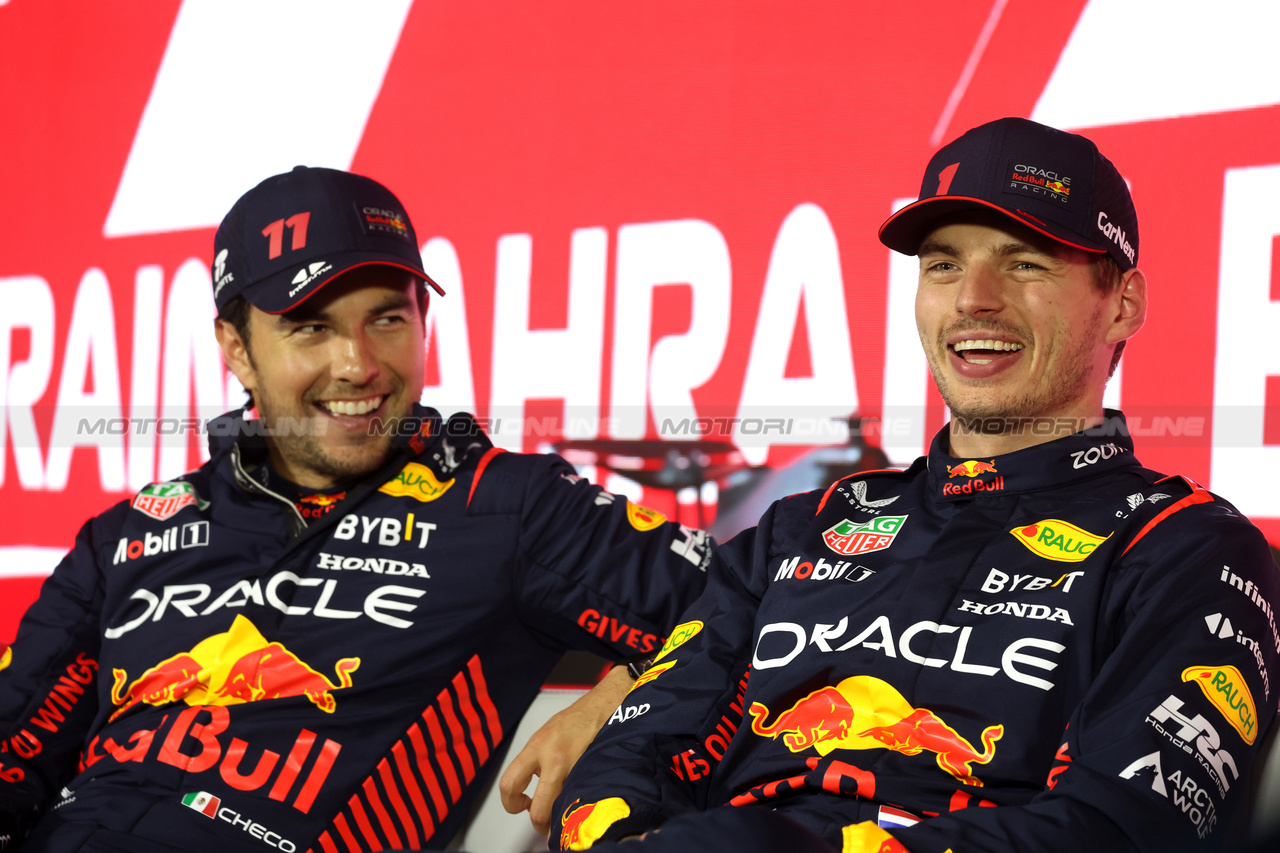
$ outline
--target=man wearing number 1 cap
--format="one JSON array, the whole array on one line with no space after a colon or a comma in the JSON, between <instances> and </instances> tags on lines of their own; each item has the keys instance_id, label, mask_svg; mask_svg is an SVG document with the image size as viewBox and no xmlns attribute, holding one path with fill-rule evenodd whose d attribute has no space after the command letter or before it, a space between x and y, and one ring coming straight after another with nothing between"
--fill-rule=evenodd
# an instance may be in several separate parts
<instances>
[{"instance_id":1,"label":"man wearing number 1 cap","mask_svg":"<svg viewBox=\"0 0 1280 853\"><path fill-rule=\"evenodd\" d=\"M445 297L422 264L418 237L398 197L371 178L329 169L300 167L262 182L239 199L216 231L211 268L217 338L227 364L251 397L249 406L209 422L210 462L176 480L154 484L83 526L74 548L46 582L0 666L0 850L99 851L433 849L449 843L498 769L509 738L564 649L584 649L616 660L651 655L705 583L710 538L585 482L558 456L499 452L470 414L448 418L417 404L424 385L424 324L429 289ZM563 775L632 682L620 666L600 686L532 739L507 774L508 801L544 824ZM532 802L521 793L535 772L541 778Z\"/></svg>"},{"instance_id":2,"label":"man wearing number 1 cap","mask_svg":"<svg viewBox=\"0 0 1280 853\"><path fill-rule=\"evenodd\" d=\"M819 491L778 500L752 529L717 548L706 589L571 774L556 805L560 849L616 849L644 851L805 849L857 853L1215 849L1229 838L1280 696L1279 578L1262 535L1228 503L1185 477L1161 475L1138 464L1122 413L1102 408L1103 390L1126 341L1142 327L1147 299L1134 206L1123 177L1091 140L1016 117L977 126L935 153L925 170L918 200L892 215L879 231L885 246L920 258L915 320L932 375L952 415L925 455L905 470L861 472Z\"/></svg>"}]
</instances>

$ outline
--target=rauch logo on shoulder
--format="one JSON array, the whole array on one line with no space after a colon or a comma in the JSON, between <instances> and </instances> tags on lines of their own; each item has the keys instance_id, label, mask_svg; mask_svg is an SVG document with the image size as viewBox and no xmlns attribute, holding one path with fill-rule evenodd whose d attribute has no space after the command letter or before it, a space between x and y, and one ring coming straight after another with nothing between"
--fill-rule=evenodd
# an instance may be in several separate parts
<instances>
[{"instance_id":1,"label":"rauch logo on shoulder","mask_svg":"<svg viewBox=\"0 0 1280 853\"><path fill-rule=\"evenodd\" d=\"M1248 745L1252 745L1256 739L1256 707L1250 691L1241 672L1235 666L1195 666L1185 669L1182 674L1182 681L1196 683L1207 698Z\"/></svg>"},{"instance_id":2,"label":"rauch logo on shoulder","mask_svg":"<svg viewBox=\"0 0 1280 853\"><path fill-rule=\"evenodd\" d=\"M451 479L441 482L430 468L419 463L409 462L393 479L383 484L378 491L389 495L401 497L411 497L421 502L428 502L438 499L454 484L455 480Z\"/></svg>"},{"instance_id":3,"label":"rauch logo on shoulder","mask_svg":"<svg viewBox=\"0 0 1280 853\"><path fill-rule=\"evenodd\" d=\"M1079 562L1084 560L1101 544L1111 537L1114 532L1099 536L1070 523L1056 519L1046 519L1025 526L1014 528L1010 532L1017 540L1034 553L1046 559L1065 562Z\"/></svg>"}]
</instances>

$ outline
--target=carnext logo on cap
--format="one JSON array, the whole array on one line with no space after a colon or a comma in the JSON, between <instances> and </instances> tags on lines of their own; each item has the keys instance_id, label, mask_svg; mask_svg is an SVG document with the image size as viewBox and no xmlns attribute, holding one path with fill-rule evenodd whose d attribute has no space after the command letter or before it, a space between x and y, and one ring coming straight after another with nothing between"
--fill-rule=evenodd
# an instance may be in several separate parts
<instances>
[{"instance_id":1,"label":"carnext logo on cap","mask_svg":"<svg viewBox=\"0 0 1280 853\"><path fill-rule=\"evenodd\" d=\"M1123 230L1110 222L1107 214L1103 211L1099 211L1097 222L1097 226L1107 239L1112 240L1122 251L1131 263L1135 263L1135 252Z\"/></svg>"}]
</instances>

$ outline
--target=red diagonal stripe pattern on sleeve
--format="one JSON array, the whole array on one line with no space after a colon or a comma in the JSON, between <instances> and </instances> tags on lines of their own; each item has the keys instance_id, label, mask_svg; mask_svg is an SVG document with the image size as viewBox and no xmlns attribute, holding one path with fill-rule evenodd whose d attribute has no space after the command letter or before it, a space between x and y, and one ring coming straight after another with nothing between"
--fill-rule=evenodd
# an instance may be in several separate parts
<instances>
[{"instance_id":1,"label":"red diagonal stripe pattern on sleeve","mask_svg":"<svg viewBox=\"0 0 1280 853\"><path fill-rule=\"evenodd\" d=\"M490 696L479 657L474 655L391 747L319 837L317 847L325 853L372 853L383 850L416 849L426 844L502 741L503 731L496 708Z\"/></svg>"}]
</instances>

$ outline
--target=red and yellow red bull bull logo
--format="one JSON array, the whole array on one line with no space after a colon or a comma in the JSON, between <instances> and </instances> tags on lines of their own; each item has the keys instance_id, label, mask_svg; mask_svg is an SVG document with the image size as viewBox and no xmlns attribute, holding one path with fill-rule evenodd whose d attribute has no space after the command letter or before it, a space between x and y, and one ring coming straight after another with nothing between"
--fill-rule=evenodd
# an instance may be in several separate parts
<instances>
[{"instance_id":1,"label":"red and yellow red bull bull logo","mask_svg":"<svg viewBox=\"0 0 1280 853\"><path fill-rule=\"evenodd\" d=\"M947 467L948 477L953 478L957 476L976 477L982 474L989 473L993 474L998 473L994 465L994 458L989 463L978 460L967 460L956 465Z\"/></svg>"},{"instance_id":2,"label":"red and yellow red bull bull logo","mask_svg":"<svg viewBox=\"0 0 1280 853\"><path fill-rule=\"evenodd\" d=\"M328 494L324 493L318 493L301 497L299 500L300 503L321 507L328 507L333 505L345 497L346 493L344 490L340 492Z\"/></svg>"},{"instance_id":3,"label":"red and yellow red bull bull logo","mask_svg":"<svg viewBox=\"0 0 1280 853\"><path fill-rule=\"evenodd\" d=\"M295 504L298 511L304 518L315 519L321 518L333 509L346 495L346 490L333 493L318 493L301 497Z\"/></svg>"},{"instance_id":4,"label":"red and yellow red bull bull logo","mask_svg":"<svg viewBox=\"0 0 1280 853\"><path fill-rule=\"evenodd\" d=\"M780 736L789 750L799 752L811 748L823 756L835 750L888 749L912 757L926 751L934 753L937 765L960 783L977 786L984 784L972 773L972 764L987 764L995 755L995 743L1004 735L1003 725L990 725L980 734L984 750L980 751L929 709L914 708L891 684L872 676L852 676L833 686L825 686L807 695L776 717L772 723L765 723L770 711L763 703L753 702L749 710L752 717L751 730L758 736L776 739Z\"/></svg>"},{"instance_id":5,"label":"red and yellow red bull bull logo","mask_svg":"<svg viewBox=\"0 0 1280 853\"><path fill-rule=\"evenodd\" d=\"M112 702L119 707L108 720L114 720L134 706L142 703L158 706L182 700L189 705L223 706L283 697L304 696L323 712L332 713L337 705L331 691L352 686L351 674L359 667L360 658L342 658L336 665L337 683L331 682L278 642L268 642L247 617L238 614L229 630L198 642L191 650L171 656L152 667L130 682L125 670L113 668Z\"/></svg>"},{"instance_id":6,"label":"red and yellow red bull bull logo","mask_svg":"<svg viewBox=\"0 0 1280 853\"><path fill-rule=\"evenodd\" d=\"M1065 562L1080 562L1087 558L1097 547L1108 539L1114 532L1099 536L1068 522L1056 519L1046 519L1032 524L1012 529L1010 533L1027 548L1037 555L1047 559Z\"/></svg>"},{"instance_id":7,"label":"red and yellow red bull bull logo","mask_svg":"<svg viewBox=\"0 0 1280 853\"><path fill-rule=\"evenodd\" d=\"M622 798L612 797L601 801L577 806L577 800L570 804L562 818L561 843L562 849L583 850L590 848L617 821L629 816L630 810L628 805Z\"/></svg>"}]
</instances>

